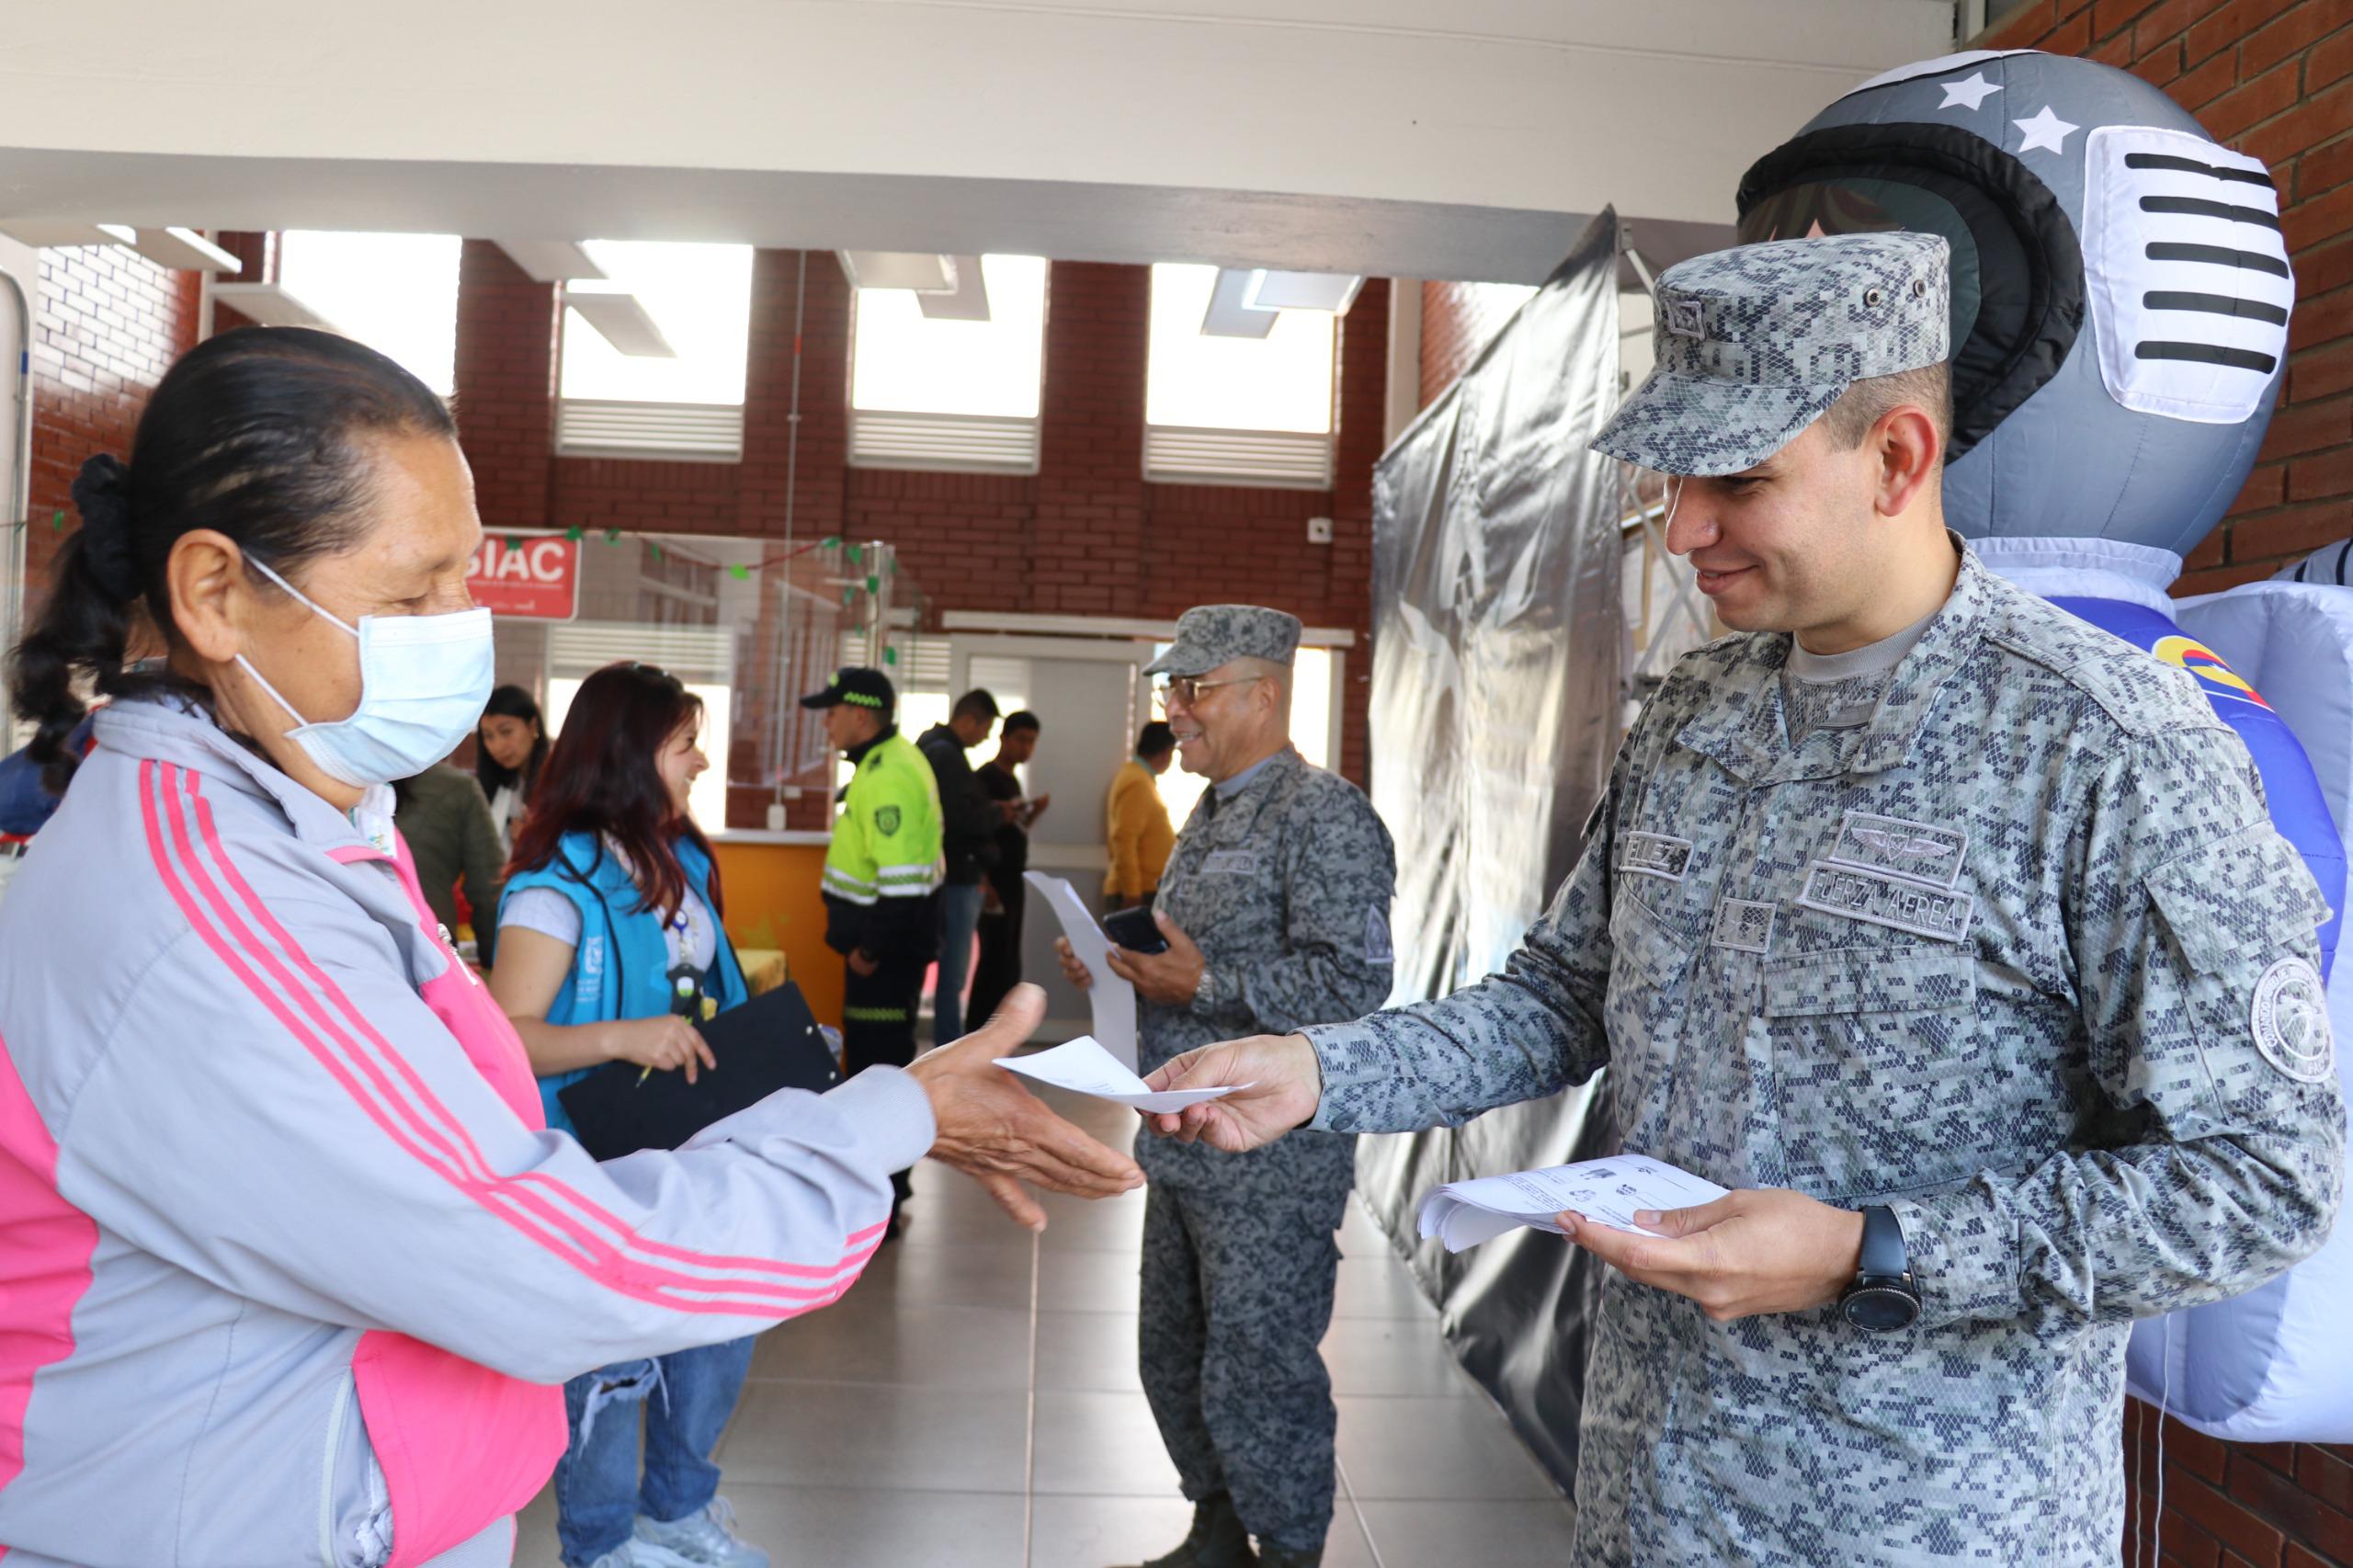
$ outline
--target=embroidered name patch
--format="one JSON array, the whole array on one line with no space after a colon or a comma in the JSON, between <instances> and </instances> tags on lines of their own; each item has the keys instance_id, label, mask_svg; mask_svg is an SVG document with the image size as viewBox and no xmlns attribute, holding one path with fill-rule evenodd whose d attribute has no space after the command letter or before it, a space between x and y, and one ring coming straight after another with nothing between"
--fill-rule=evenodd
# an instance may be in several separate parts
<instances>
[{"instance_id":1,"label":"embroidered name patch","mask_svg":"<svg viewBox=\"0 0 2353 1568\"><path fill-rule=\"evenodd\" d=\"M1238 850L1212 851L1204 859L1203 871L1210 874L1254 874L1259 869L1259 856L1256 851Z\"/></svg>"},{"instance_id":2,"label":"embroidered name patch","mask_svg":"<svg viewBox=\"0 0 2353 1568\"><path fill-rule=\"evenodd\" d=\"M1966 936L1973 910L1973 895L1877 870L1818 861L1810 866L1798 903L1819 912L1885 926L1944 941L1960 941Z\"/></svg>"},{"instance_id":3,"label":"embroidered name patch","mask_svg":"<svg viewBox=\"0 0 2353 1568\"><path fill-rule=\"evenodd\" d=\"M1760 954L1767 951L1775 917L1775 905L1770 903L1726 899L1718 903L1711 939L1713 946Z\"/></svg>"},{"instance_id":4,"label":"embroidered name patch","mask_svg":"<svg viewBox=\"0 0 2353 1568\"><path fill-rule=\"evenodd\" d=\"M1695 849L1690 840L1648 833L1635 832L1623 835L1624 849L1618 870L1677 881L1682 880L1688 869Z\"/></svg>"},{"instance_id":5,"label":"embroidered name patch","mask_svg":"<svg viewBox=\"0 0 2353 1568\"><path fill-rule=\"evenodd\" d=\"M2285 959L2272 965L2258 981L2252 1007L2251 1028L2258 1050L2273 1066L2290 1077L2307 1082L2323 1082L2334 1076L2333 1042L2322 980L2311 964L2301 959Z\"/></svg>"},{"instance_id":6,"label":"embroidered name patch","mask_svg":"<svg viewBox=\"0 0 2353 1568\"><path fill-rule=\"evenodd\" d=\"M1958 882L1968 842L1967 835L1953 828L1858 812L1847 812L1828 859L1840 864L1888 871L1908 879L1932 882L1949 888Z\"/></svg>"}]
</instances>

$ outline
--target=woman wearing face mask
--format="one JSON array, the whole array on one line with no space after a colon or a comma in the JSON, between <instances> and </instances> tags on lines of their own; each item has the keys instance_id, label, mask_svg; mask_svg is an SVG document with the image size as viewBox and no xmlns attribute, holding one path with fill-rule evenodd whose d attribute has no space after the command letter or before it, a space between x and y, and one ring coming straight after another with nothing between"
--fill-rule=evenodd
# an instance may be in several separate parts
<instances>
[{"instance_id":1,"label":"woman wearing face mask","mask_svg":"<svg viewBox=\"0 0 2353 1568\"><path fill-rule=\"evenodd\" d=\"M389 782L445 756L472 728L491 682L490 624L464 586L481 531L448 408L391 360L337 335L280 327L222 334L183 357L151 395L129 464L94 458L74 487L83 525L61 551L39 625L14 652L12 693L47 764L84 714L87 684L108 698L88 756L0 909L0 1533L11 1568L413 1568L507 1563L515 1513L545 1482L567 1441L563 1381L611 1361L733 1340L838 1297L881 1239L893 1171L930 1150L976 1175L1019 1218L1039 1218L1011 1172L1074 1191L1114 1191L1141 1178L989 1068L1042 1010L1034 992L994 1028L904 1072L873 1069L822 1096L783 1092L710 1129L689 1148L600 1165L544 1124L538 1088L515 1030L439 937L391 822ZM133 630L169 651L158 671L124 665Z\"/></svg>"},{"instance_id":2,"label":"woman wearing face mask","mask_svg":"<svg viewBox=\"0 0 2353 1568\"><path fill-rule=\"evenodd\" d=\"M498 686L489 697L477 729L476 778L488 802L504 853L512 854L514 837L550 750L539 706L529 693L517 685ZM484 921L494 918L494 911L484 911Z\"/></svg>"},{"instance_id":3,"label":"woman wearing face mask","mask_svg":"<svg viewBox=\"0 0 2353 1568\"><path fill-rule=\"evenodd\" d=\"M489 987L523 1038L551 1127L572 1129L558 1092L611 1061L694 1076L714 1061L691 1019L740 1005L747 989L721 921L721 894L708 841L688 812L689 788L709 764L697 744L702 703L674 676L643 664L616 664L589 676L577 691L523 826L499 918L502 960ZM648 1548L722 1568L767 1568L767 1554L737 1540L710 1456L742 1392L755 1343L749 1337L608 1366L571 1381L565 1392L570 1443L554 1476L558 1535L567 1568L668 1562Z\"/></svg>"}]
</instances>

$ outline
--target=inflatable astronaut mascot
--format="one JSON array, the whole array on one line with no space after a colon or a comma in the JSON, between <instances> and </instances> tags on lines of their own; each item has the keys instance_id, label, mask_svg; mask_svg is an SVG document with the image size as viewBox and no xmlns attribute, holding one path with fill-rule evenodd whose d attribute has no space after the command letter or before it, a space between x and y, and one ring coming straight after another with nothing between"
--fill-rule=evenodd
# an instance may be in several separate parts
<instances>
[{"instance_id":1,"label":"inflatable astronaut mascot","mask_svg":"<svg viewBox=\"0 0 2353 1568\"><path fill-rule=\"evenodd\" d=\"M2284 374L2293 288L2272 184L2262 164L2220 146L2165 96L2131 74L2089 62L2031 51L1979 51L1899 68L1849 93L1746 173L1737 197L1743 242L1889 228L1938 233L1951 243L1955 425L1946 483L1947 517L1996 572L2195 675L2256 757L2277 824L2303 855L2336 912L2321 938L2329 963L2346 901L2345 851L2334 823L2353 822L2353 587L2278 581L2177 602L2165 592L2244 485ZM2353 1441L2353 1335L2342 1331L2342 1301L2353 1293L2353 1224L2299 1268L2248 1296L2140 1324L2128 1363L2133 1392L2218 1437ZM2330 988L2336 1038L2353 1041L2353 971ZM2313 1018L2313 1071L2331 1071L2329 1047Z\"/></svg>"}]
</instances>

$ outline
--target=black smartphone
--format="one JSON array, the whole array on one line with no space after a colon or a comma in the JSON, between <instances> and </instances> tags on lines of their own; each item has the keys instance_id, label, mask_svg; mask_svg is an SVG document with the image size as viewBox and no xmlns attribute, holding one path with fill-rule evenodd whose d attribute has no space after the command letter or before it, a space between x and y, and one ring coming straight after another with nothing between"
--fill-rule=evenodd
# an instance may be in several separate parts
<instances>
[{"instance_id":1,"label":"black smartphone","mask_svg":"<svg viewBox=\"0 0 2353 1568\"><path fill-rule=\"evenodd\" d=\"M1103 925L1107 936L1119 947L1137 953L1154 954L1167 951L1168 944L1157 926L1151 907L1142 906L1117 911L1105 915Z\"/></svg>"}]
</instances>

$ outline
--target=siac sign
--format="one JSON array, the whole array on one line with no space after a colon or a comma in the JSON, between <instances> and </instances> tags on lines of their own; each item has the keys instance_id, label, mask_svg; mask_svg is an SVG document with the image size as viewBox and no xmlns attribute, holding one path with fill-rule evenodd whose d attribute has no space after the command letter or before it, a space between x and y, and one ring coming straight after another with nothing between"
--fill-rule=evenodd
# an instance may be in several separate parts
<instances>
[{"instance_id":1,"label":"siac sign","mask_svg":"<svg viewBox=\"0 0 2353 1568\"><path fill-rule=\"evenodd\" d=\"M487 535L468 569L468 585L475 605L493 610L496 615L561 620L570 620L577 615L580 542L562 536L519 536L511 540L504 535Z\"/></svg>"}]
</instances>

